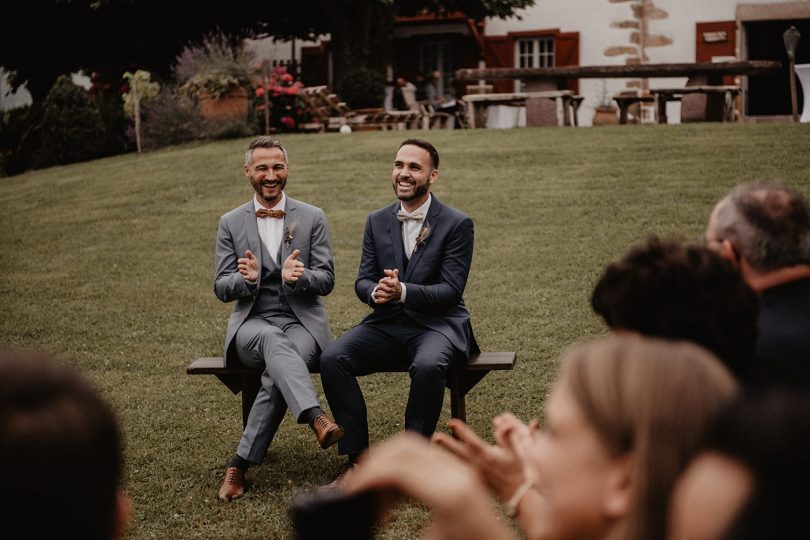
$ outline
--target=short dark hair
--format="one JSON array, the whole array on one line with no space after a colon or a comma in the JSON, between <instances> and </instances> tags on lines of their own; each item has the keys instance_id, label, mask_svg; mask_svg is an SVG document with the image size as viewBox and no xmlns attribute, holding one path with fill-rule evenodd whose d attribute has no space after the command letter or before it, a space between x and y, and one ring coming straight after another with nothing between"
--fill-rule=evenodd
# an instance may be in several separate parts
<instances>
[{"instance_id":1,"label":"short dark hair","mask_svg":"<svg viewBox=\"0 0 810 540\"><path fill-rule=\"evenodd\" d=\"M119 492L123 463L120 432L116 418L112 410L76 369L56 361L44 353L28 351L0 351L0 476L4 483L0 500L3 513L25 527L28 538L79 538L97 540L109 540L115 534Z\"/></svg>"},{"instance_id":2,"label":"short dark hair","mask_svg":"<svg viewBox=\"0 0 810 540\"><path fill-rule=\"evenodd\" d=\"M810 478L810 395L778 388L746 393L741 396L719 415L709 433L706 449L718 452L739 461L751 472L754 479L752 492L724 536L725 540L749 540L765 538L800 539L810 538L810 516L807 511L807 488Z\"/></svg>"},{"instance_id":3,"label":"short dark hair","mask_svg":"<svg viewBox=\"0 0 810 540\"><path fill-rule=\"evenodd\" d=\"M718 237L731 239L740 253L755 270L770 271L785 267L810 263L810 205L805 197L795 189L774 182L755 182L738 186L726 197L718 203L715 215L715 227Z\"/></svg>"},{"instance_id":4,"label":"short dark hair","mask_svg":"<svg viewBox=\"0 0 810 540\"><path fill-rule=\"evenodd\" d=\"M398 148L398 150L407 145L413 145L422 148L429 153L431 160L431 165L433 169L439 169L439 154L435 147L429 142L423 139L411 138L402 142Z\"/></svg>"},{"instance_id":5,"label":"short dark hair","mask_svg":"<svg viewBox=\"0 0 810 540\"><path fill-rule=\"evenodd\" d=\"M734 265L706 247L651 237L646 243L632 247L621 259L608 265L600 277L592 293L591 302L594 311L603 317L609 327L639 332L643 335L692 341L709 349L723 361L736 376L745 377L750 368L757 332L758 300L755 293L745 282Z\"/></svg>"},{"instance_id":6,"label":"short dark hair","mask_svg":"<svg viewBox=\"0 0 810 540\"><path fill-rule=\"evenodd\" d=\"M271 136L265 135L255 137L250 143L245 155L245 164L248 165L251 163L253 150L257 148L277 148L282 151L286 163L288 161L288 157L287 152L280 141Z\"/></svg>"}]
</instances>

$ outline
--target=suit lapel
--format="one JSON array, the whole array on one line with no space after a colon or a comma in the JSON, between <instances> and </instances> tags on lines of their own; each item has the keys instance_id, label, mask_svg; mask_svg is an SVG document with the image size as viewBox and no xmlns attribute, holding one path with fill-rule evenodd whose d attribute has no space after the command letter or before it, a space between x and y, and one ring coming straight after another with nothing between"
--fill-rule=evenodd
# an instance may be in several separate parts
<instances>
[{"instance_id":1,"label":"suit lapel","mask_svg":"<svg viewBox=\"0 0 810 540\"><path fill-rule=\"evenodd\" d=\"M425 220L423 227L428 227L429 231L428 235L420 246L412 253L403 281L407 283L412 275L422 255L428 247L429 242L433 236L438 223L442 205L441 205L434 195L428 212L428 216ZM400 245L402 243L400 233Z\"/></svg>"},{"instance_id":2,"label":"suit lapel","mask_svg":"<svg viewBox=\"0 0 810 540\"><path fill-rule=\"evenodd\" d=\"M401 223L399 221L396 216L400 206L398 202L392 206L390 217L388 221L389 227L389 233L392 240L393 252L395 267L401 271L404 266L403 260L404 248L402 237Z\"/></svg>"},{"instance_id":3,"label":"suit lapel","mask_svg":"<svg viewBox=\"0 0 810 540\"><path fill-rule=\"evenodd\" d=\"M283 267L285 259L292 253L292 241L287 242L288 232L292 237L296 232L296 209L297 205L295 200L287 196L286 199L285 212L280 249L279 267Z\"/></svg>"},{"instance_id":4,"label":"suit lapel","mask_svg":"<svg viewBox=\"0 0 810 540\"><path fill-rule=\"evenodd\" d=\"M251 200L245 207L245 226L247 237L248 249L255 255L259 262L259 267L262 268L262 245L258 230L257 220L254 207L253 200ZM244 253L238 253L236 257L240 258L245 256Z\"/></svg>"}]
</instances>

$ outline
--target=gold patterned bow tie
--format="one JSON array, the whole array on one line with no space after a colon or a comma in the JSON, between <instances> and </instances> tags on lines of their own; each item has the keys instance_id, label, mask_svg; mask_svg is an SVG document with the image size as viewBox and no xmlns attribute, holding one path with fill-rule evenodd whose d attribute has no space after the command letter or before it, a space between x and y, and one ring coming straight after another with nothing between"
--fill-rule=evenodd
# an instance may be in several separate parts
<instances>
[{"instance_id":1,"label":"gold patterned bow tie","mask_svg":"<svg viewBox=\"0 0 810 540\"><path fill-rule=\"evenodd\" d=\"M275 218L282 218L285 216L285 212L283 210L263 209L259 209L255 211L258 218L268 218L266 217Z\"/></svg>"},{"instance_id":2,"label":"gold patterned bow tie","mask_svg":"<svg viewBox=\"0 0 810 540\"><path fill-rule=\"evenodd\" d=\"M397 212L397 219L402 222L407 222L405 221L411 220L420 221L424 219L424 215L418 212L411 214L401 210Z\"/></svg>"}]
</instances>

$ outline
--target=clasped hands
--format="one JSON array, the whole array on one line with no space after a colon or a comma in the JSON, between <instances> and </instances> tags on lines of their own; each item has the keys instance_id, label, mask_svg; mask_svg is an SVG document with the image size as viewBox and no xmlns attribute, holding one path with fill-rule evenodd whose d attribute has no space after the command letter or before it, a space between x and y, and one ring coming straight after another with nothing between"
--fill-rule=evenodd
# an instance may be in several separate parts
<instances>
[{"instance_id":1,"label":"clasped hands","mask_svg":"<svg viewBox=\"0 0 810 540\"><path fill-rule=\"evenodd\" d=\"M400 300L402 292L402 286L398 278L399 269L384 269L385 276L379 280L377 285L373 294L375 304L383 304L392 301L396 301Z\"/></svg>"},{"instance_id":2,"label":"clasped hands","mask_svg":"<svg viewBox=\"0 0 810 540\"><path fill-rule=\"evenodd\" d=\"M300 250L296 249L285 259L282 269L282 278L285 282L294 283L304 274L304 263L299 260ZM247 281L255 283L258 279L259 275L259 264L258 260L250 250L245 250L245 257L237 259L237 268Z\"/></svg>"}]
</instances>

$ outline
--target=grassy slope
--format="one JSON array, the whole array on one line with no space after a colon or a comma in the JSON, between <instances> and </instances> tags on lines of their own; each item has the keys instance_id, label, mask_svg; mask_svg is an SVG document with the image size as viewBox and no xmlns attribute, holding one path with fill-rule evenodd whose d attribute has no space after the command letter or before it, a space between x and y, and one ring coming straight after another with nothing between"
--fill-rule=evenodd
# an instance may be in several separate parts
<instances>
[{"instance_id":1,"label":"grassy slope","mask_svg":"<svg viewBox=\"0 0 810 540\"><path fill-rule=\"evenodd\" d=\"M309 431L286 420L263 466L249 473L255 485L244 500L228 505L216 501L216 488L240 435L238 399L212 378L189 378L183 368L196 356L219 354L229 308L212 296L213 246L218 216L251 197L240 168L246 139L174 148L141 156L131 155L29 173L0 181L0 253L0 344L48 349L78 365L98 385L120 413L127 437L127 484L137 508L131 538L271 538L288 536L286 507L294 494L330 479L340 462L334 451L319 452ZM587 129L481 130L425 133L442 153L441 177L433 192L444 201L469 213L476 223L476 252L465 296L478 340L486 350L518 350L519 362L514 372L490 374L468 397L470 423L486 434L491 416L508 409L527 419L540 413L561 350L574 342L606 331L589 309L589 292L602 267L651 233L697 239L713 203L739 181L777 178L810 194L810 125L621 126ZM391 201L390 163L403 133L359 133L350 135L301 135L284 137L292 162L288 194L326 209L333 238L338 287L327 300L334 335L341 335L367 311L354 296L353 285L366 213ZM400 430L408 380L397 374L364 378L374 441ZM405 507L382 535L386 538L411 538L424 523L427 513L413 505Z\"/></svg>"}]
</instances>

